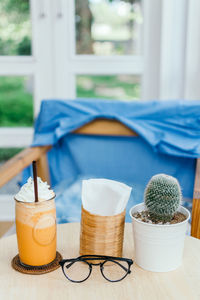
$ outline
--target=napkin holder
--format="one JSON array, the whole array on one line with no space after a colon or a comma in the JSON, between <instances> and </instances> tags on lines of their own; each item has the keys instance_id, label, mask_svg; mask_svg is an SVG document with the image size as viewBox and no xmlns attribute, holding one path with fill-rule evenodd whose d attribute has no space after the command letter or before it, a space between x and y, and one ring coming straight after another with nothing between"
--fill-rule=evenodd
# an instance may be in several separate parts
<instances>
[{"instance_id":1,"label":"napkin holder","mask_svg":"<svg viewBox=\"0 0 200 300\"><path fill-rule=\"evenodd\" d=\"M103 216L92 214L86 210L82 206L81 219L80 244L80 255L99 255L114 256L121 257L123 249L124 230L125 218L125 210L119 214L110 216Z\"/></svg>"}]
</instances>

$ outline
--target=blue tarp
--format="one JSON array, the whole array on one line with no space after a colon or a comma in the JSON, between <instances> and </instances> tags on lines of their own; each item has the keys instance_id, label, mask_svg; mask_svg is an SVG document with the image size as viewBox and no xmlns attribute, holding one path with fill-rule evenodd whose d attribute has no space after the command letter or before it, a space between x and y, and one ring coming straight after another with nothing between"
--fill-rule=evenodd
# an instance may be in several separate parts
<instances>
[{"instance_id":1,"label":"blue tarp","mask_svg":"<svg viewBox=\"0 0 200 300\"><path fill-rule=\"evenodd\" d=\"M127 218L129 222L128 213L129 207L143 201L144 188L151 176L157 173L166 173L176 177L180 182L186 203L191 203L192 194L194 179L195 158L200 156L200 102L194 101L171 101L127 102L104 100L80 100L71 101L48 100L42 101L40 113L36 121L33 146L53 144L54 146L49 153L51 179L52 185L57 194L57 214L59 222L79 221L80 217L81 197L81 182L83 178L102 177L117 180L128 184L134 188L127 209ZM69 133L96 118L117 119L138 133L140 137L106 137L74 135Z\"/></svg>"}]
</instances>

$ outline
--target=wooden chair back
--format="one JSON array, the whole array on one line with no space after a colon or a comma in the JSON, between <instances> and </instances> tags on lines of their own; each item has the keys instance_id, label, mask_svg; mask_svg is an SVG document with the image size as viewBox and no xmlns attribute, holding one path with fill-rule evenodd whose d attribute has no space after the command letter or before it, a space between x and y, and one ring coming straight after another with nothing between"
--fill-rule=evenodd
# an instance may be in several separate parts
<instances>
[{"instance_id":1,"label":"wooden chair back","mask_svg":"<svg viewBox=\"0 0 200 300\"><path fill-rule=\"evenodd\" d=\"M47 145L49 146L33 147L24 150L11 159L6 163L0 167L0 187L7 183L11 179L14 177L26 167L31 164L32 160L37 160L38 170L38 175L45 181L50 182L50 178L49 173L46 153L51 149L51 145ZM75 134L99 135L110 136L132 136L137 138L138 134L128 127L120 122L116 120L101 119L97 119L85 125L78 129L73 132ZM200 238L200 159L197 159L196 167L194 188L193 199L192 220L192 224L191 235L195 237Z\"/></svg>"}]
</instances>

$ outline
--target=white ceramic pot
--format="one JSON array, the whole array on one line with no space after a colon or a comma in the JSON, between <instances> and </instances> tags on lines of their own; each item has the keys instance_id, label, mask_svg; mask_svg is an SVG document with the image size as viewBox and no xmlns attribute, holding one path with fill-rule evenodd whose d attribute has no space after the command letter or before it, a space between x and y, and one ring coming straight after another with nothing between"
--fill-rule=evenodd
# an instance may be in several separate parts
<instances>
[{"instance_id":1,"label":"white ceramic pot","mask_svg":"<svg viewBox=\"0 0 200 300\"><path fill-rule=\"evenodd\" d=\"M190 216L190 212L182 206L177 210L187 216L186 220L180 223L175 224L165 225L151 224L143 222L137 219L132 216L135 212L140 212L146 209L144 203L142 203L135 206L130 209L130 215L132 219L133 234L134 238L135 256L135 261L137 265L146 270L156 272L166 272L171 271L177 268L181 265L185 238L187 227L188 221Z\"/></svg>"}]
</instances>

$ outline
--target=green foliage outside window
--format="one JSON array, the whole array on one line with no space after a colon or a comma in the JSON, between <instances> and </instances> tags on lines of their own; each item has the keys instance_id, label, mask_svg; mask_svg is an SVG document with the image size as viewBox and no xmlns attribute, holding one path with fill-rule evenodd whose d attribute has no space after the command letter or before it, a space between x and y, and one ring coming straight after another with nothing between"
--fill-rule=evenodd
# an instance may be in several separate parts
<instances>
[{"instance_id":1,"label":"green foliage outside window","mask_svg":"<svg viewBox=\"0 0 200 300\"><path fill-rule=\"evenodd\" d=\"M23 77L0 77L0 126L14 127L23 126L33 126L33 107L32 96L24 87L27 79Z\"/></svg>"},{"instance_id":2,"label":"green foliage outside window","mask_svg":"<svg viewBox=\"0 0 200 300\"><path fill-rule=\"evenodd\" d=\"M31 55L31 27L29 7L29 0L1 0L0 3L0 55Z\"/></svg>"}]
</instances>

